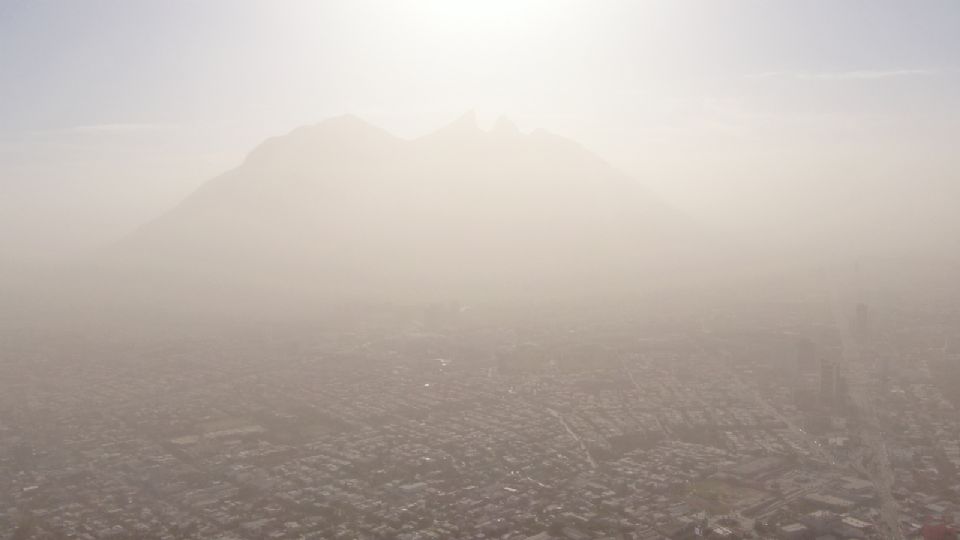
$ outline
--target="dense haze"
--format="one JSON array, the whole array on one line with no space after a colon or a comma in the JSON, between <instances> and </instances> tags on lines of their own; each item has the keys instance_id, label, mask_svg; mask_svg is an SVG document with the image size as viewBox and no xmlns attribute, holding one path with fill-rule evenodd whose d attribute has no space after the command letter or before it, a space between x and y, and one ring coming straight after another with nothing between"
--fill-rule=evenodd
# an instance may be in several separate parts
<instances>
[{"instance_id":1,"label":"dense haze","mask_svg":"<svg viewBox=\"0 0 960 540\"><path fill-rule=\"evenodd\" d=\"M420 138L471 109L478 109L480 126L488 129L502 113L527 133L539 128L575 140L707 228L770 247L788 245L797 254L956 249L957 222L949 202L957 197L955 141L960 123L956 30L960 17L953 2L925 2L921 9L883 1L866 8L859 3L807 2L789 4L669 2L545 2L289 3L281 10L256 2L174 2L162 5L97 2L91 5L10 1L0 7L3 100L0 104L1 256L38 261L75 256L116 241L175 206L208 179L235 167L263 140L343 114L354 114L403 138Z\"/></svg>"},{"instance_id":2,"label":"dense haze","mask_svg":"<svg viewBox=\"0 0 960 540\"><path fill-rule=\"evenodd\" d=\"M181 278L206 288L233 279L248 292L283 289L368 300L400 299L424 301L477 298L503 300L507 295L546 294L568 296L651 287L643 282L660 277L670 258L689 258L695 243L702 247L706 234L641 186L574 142L540 131L525 135L504 117L489 131L480 130L472 113L422 138L402 140L353 116L337 117L265 142L250 153L241 166L211 181L167 214L146 225L106 253L105 265L121 265L131 274L145 273L155 280Z\"/></svg>"},{"instance_id":3,"label":"dense haze","mask_svg":"<svg viewBox=\"0 0 960 540\"><path fill-rule=\"evenodd\" d=\"M0 539L165 540L825 540L956 540L960 534L960 75L960 3L955 1L431 0L415 1L201 0L0 0Z\"/></svg>"}]
</instances>

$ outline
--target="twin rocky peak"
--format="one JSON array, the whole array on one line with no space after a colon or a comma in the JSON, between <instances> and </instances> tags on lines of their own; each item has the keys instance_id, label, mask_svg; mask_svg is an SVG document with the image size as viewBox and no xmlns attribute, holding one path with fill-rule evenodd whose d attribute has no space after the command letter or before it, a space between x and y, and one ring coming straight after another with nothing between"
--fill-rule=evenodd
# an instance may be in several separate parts
<instances>
[{"instance_id":1,"label":"twin rocky peak","mask_svg":"<svg viewBox=\"0 0 960 540\"><path fill-rule=\"evenodd\" d=\"M383 292L402 290L461 296L472 290L524 289L532 287L588 287L592 284L628 279L662 255L683 221L631 179L573 141L539 130L526 135L503 117L489 130L481 130L472 111L433 133L411 140L399 138L354 116L341 116L267 140L252 151L240 166L209 181L170 212L149 223L119 245L112 258L126 268L157 279L172 278L256 287L282 280L284 286L331 293L348 291Z\"/></svg>"}]
</instances>

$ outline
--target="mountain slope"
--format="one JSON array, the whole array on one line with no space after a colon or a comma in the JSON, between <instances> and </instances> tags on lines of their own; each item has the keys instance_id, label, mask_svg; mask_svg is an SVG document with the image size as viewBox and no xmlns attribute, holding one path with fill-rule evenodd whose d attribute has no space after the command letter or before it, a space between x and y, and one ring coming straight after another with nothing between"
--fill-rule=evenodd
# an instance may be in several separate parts
<instances>
[{"instance_id":1,"label":"mountain slope","mask_svg":"<svg viewBox=\"0 0 960 540\"><path fill-rule=\"evenodd\" d=\"M267 141L253 151L241 166L208 182L174 210L141 228L113 251L111 264L123 266L130 277L164 285L239 287L244 291L277 291L376 298L405 296L425 299L525 292L589 291L630 288L677 256L676 246L687 234L685 221L632 181L575 143L539 130L525 136L504 118L490 131L481 131L470 113L434 133L415 140L403 140L351 116L339 117Z\"/></svg>"}]
</instances>

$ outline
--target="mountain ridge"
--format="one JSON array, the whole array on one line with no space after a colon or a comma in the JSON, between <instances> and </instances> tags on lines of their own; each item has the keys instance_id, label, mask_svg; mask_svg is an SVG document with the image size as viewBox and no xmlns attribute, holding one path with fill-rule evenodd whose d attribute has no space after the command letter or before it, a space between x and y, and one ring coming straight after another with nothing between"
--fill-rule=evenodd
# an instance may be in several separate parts
<instances>
[{"instance_id":1,"label":"mountain ridge","mask_svg":"<svg viewBox=\"0 0 960 540\"><path fill-rule=\"evenodd\" d=\"M503 116L488 130L480 129L471 111L422 138L402 139L355 116L342 115L271 138L254 148L241 165L205 183L175 208L140 228L111 251L111 265L142 273L155 281L223 282L235 279L252 291L276 281L294 289L391 297L397 290L425 296L460 296L475 291L583 288L629 287L629 273L662 265L670 256L670 240L684 237L685 220L640 185L574 141L538 129L526 135Z\"/></svg>"}]
</instances>

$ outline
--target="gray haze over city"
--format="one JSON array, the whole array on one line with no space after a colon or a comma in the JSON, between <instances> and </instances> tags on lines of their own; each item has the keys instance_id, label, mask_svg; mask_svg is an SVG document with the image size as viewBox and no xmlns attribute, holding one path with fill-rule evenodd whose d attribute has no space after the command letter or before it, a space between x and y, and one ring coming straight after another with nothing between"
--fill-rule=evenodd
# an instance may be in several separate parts
<instances>
[{"instance_id":1,"label":"gray haze over city","mask_svg":"<svg viewBox=\"0 0 960 540\"><path fill-rule=\"evenodd\" d=\"M960 529L960 255L960 4L950 1L408 1L0 1L0 539L278 539L446 540L954 539Z\"/></svg>"}]
</instances>

